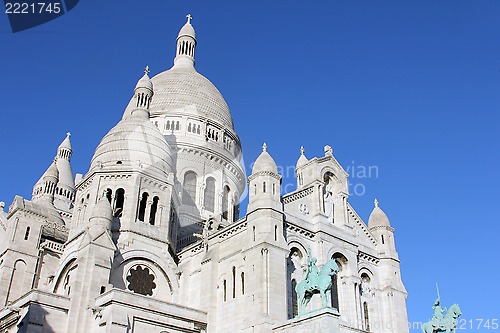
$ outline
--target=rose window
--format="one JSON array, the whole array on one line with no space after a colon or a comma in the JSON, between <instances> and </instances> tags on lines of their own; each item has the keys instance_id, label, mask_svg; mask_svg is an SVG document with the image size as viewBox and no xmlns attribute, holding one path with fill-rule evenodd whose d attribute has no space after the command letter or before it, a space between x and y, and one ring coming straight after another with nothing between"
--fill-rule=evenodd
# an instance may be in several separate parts
<instances>
[{"instance_id":1,"label":"rose window","mask_svg":"<svg viewBox=\"0 0 500 333\"><path fill-rule=\"evenodd\" d=\"M126 279L129 283L127 288L137 294L152 296L153 290L157 287L154 281L155 277L150 271L149 268L140 266L138 265L131 269L130 270L128 275Z\"/></svg>"}]
</instances>

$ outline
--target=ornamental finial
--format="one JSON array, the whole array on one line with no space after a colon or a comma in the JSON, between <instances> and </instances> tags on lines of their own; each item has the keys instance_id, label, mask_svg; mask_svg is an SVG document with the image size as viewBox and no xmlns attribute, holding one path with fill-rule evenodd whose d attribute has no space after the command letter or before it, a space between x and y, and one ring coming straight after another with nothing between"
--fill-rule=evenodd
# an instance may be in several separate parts
<instances>
[{"instance_id":1,"label":"ornamental finial","mask_svg":"<svg viewBox=\"0 0 500 333\"><path fill-rule=\"evenodd\" d=\"M66 135L68 138L72 135L71 134L70 132L67 132Z\"/></svg>"},{"instance_id":2,"label":"ornamental finial","mask_svg":"<svg viewBox=\"0 0 500 333\"><path fill-rule=\"evenodd\" d=\"M191 24L192 17L190 13L189 12L186 16L187 20L187 23L190 24Z\"/></svg>"},{"instance_id":3,"label":"ornamental finial","mask_svg":"<svg viewBox=\"0 0 500 333\"><path fill-rule=\"evenodd\" d=\"M265 142L262 147L263 152L267 152L267 145Z\"/></svg>"},{"instance_id":4,"label":"ornamental finial","mask_svg":"<svg viewBox=\"0 0 500 333\"><path fill-rule=\"evenodd\" d=\"M150 71L149 66L146 66L144 71L145 75L148 75Z\"/></svg>"},{"instance_id":5,"label":"ornamental finial","mask_svg":"<svg viewBox=\"0 0 500 333\"><path fill-rule=\"evenodd\" d=\"M375 199L374 202L375 207L379 207L379 203L377 199Z\"/></svg>"},{"instance_id":6,"label":"ornamental finial","mask_svg":"<svg viewBox=\"0 0 500 333\"><path fill-rule=\"evenodd\" d=\"M305 151L303 146L301 146L300 149L301 155L305 155L304 154Z\"/></svg>"}]
</instances>

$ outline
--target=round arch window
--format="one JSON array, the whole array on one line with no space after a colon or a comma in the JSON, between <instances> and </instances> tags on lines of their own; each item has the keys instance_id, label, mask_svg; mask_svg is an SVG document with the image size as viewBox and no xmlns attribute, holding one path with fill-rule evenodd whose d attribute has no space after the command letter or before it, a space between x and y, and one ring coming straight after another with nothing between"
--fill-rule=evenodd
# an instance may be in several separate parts
<instances>
[{"instance_id":1,"label":"round arch window","mask_svg":"<svg viewBox=\"0 0 500 333\"><path fill-rule=\"evenodd\" d=\"M129 290L142 295L151 296L153 295L153 291L156 287L155 276L147 266L141 265L136 265L130 269L127 275L126 279L128 283L127 287Z\"/></svg>"}]
</instances>

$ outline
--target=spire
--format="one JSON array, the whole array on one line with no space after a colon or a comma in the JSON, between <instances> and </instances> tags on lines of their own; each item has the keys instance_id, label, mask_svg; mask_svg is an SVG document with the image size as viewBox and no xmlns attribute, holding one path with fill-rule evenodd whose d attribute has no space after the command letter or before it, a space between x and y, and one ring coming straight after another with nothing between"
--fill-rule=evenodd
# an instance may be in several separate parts
<instances>
[{"instance_id":1,"label":"spire","mask_svg":"<svg viewBox=\"0 0 500 333\"><path fill-rule=\"evenodd\" d=\"M72 154L72 147L70 139L71 133L67 132L65 138L59 146L57 152L56 159L55 159L58 172L58 181L59 193L54 193L56 194L56 198L61 199L66 202L65 204L58 207L58 208L63 209L63 205L67 210L70 204L73 200L73 195L75 191L74 177L70 162Z\"/></svg>"},{"instance_id":2,"label":"spire","mask_svg":"<svg viewBox=\"0 0 500 333\"><path fill-rule=\"evenodd\" d=\"M54 160L33 188L32 197L32 201L39 201L41 198L53 205L55 192L58 182L59 174L58 169L56 165L56 160Z\"/></svg>"},{"instance_id":3,"label":"spire","mask_svg":"<svg viewBox=\"0 0 500 333\"><path fill-rule=\"evenodd\" d=\"M267 147L268 148L266 143L264 143L262 147L262 152L256 160L252 168L252 174L254 174L260 172L271 172L277 175L278 175L278 170L277 166L275 162L271 156L267 151Z\"/></svg>"},{"instance_id":4,"label":"spire","mask_svg":"<svg viewBox=\"0 0 500 333\"><path fill-rule=\"evenodd\" d=\"M369 218L368 225L369 229L380 226L389 227L390 227L390 223L388 218L384 211L379 207L379 203L377 199L375 199L374 202L374 208Z\"/></svg>"},{"instance_id":5,"label":"spire","mask_svg":"<svg viewBox=\"0 0 500 333\"><path fill-rule=\"evenodd\" d=\"M71 133L67 132L65 138L58 147L57 152L57 159L64 159L68 161L70 161L72 153L72 147L70 139Z\"/></svg>"},{"instance_id":6,"label":"spire","mask_svg":"<svg viewBox=\"0 0 500 333\"><path fill-rule=\"evenodd\" d=\"M192 16L189 14L186 15L187 21L181 29L179 33L176 41L177 45L176 50L176 56L174 60L174 66L190 67L194 67L195 60L194 59L194 54L197 42L195 30L191 24Z\"/></svg>"},{"instance_id":7,"label":"spire","mask_svg":"<svg viewBox=\"0 0 500 333\"><path fill-rule=\"evenodd\" d=\"M306 156L305 155L305 150L303 146L301 146L300 149L300 154L299 159L298 159L296 164L296 168L299 168L306 164L308 162L309 162Z\"/></svg>"},{"instance_id":8,"label":"spire","mask_svg":"<svg viewBox=\"0 0 500 333\"><path fill-rule=\"evenodd\" d=\"M149 66L145 66L144 75L138 81L134 90L135 107L131 113L132 115L147 118L149 117L149 108L150 104L153 94L153 85L148 75L150 71Z\"/></svg>"}]
</instances>

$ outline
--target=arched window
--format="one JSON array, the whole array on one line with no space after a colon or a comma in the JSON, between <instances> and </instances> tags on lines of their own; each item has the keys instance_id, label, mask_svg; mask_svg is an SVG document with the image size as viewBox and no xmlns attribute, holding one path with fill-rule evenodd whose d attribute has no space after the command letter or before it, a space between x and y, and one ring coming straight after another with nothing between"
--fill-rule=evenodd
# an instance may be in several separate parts
<instances>
[{"instance_id":1,"label":"arched window","mask_svg":"<svg viewBox=\"0 0 500 333\"><path fill-rule=\"evenodd\" d=\"M215 179L210 177L206 179L206 184L204 192L204 205L205 209L211 212L215 212Z\"/></svg>"},{"instance_id":2,"label":"arched window","mask_svg":"<svg viewBox=\"0 0 500 333\"><path fill-rule=\"evenodd\" d=\"M245 291L245 285L244 272L242 272L241 275L241 294L244 295Z\"/></svg>"},{"instance_id":3,"label":"arched window","mask_svg":"<svg viewBox=\"0 0 500 333\"><path fill-rule=\"evenodd\" d=\"M266 182L263 182L263 193L266 193Z\"/></svg>"},{"instance_id":4,"label":"arched window","mask_svg":"<svg viewBox=\"0 0 500 333\"><path fill-rule=\"evenodd\" d=\"M341 300L339 295L340 293L340 287L338 282L339 277L346 272L348 262L346 257L342 253L336 252L332 257L336 262L339 268L339 272L332 276L332 280L331 297L331 306L339 311L340 311L340 302Z\"/></svg>"},{"instance_id":5,"label":"arched window","mask_svg":"<svg viewBox=\"0 0 500 333\"><path fill-rule=\"evenodd\" d=\"M236 294L236 269L233 265L232 270L233 284L232 288L233 286L232 293L232 298L235 298Z\"/></svg>"},{"instance_id":6,"label":"arched window","mask_svg":"<svg viewBox=\"0 0 500 333\"><path fill-rule=\"evenodd\" d=\"M227 297L227 284L225 278L223 281L223 301L226 301Z\"/></svg>"},{"instance_id":7,"label":"arched window","mask_svg":"<svg viewBox=\"0 0 500 333\"><path fill-rule=\"evenodd\" d=\"M142 222L144 222L146 206L147 204L148 195L149 196L147 192L144 192L139 203L138 220Z\"/></svg>"},{"instance_id":8,"label":"arched window","mask_svg":"<svg viewBox=\"0 0 500 333\"><path fill-rule=\"evenodd\" d=\"M241 205L237 204L233 206L233 222L238 220L240 212L240 206Z\"/></svg>"},{"instance_id":9,"label":"arched window","mask_svg":"<svg viewBox=\"0 0 500 333\"><path fill-rule=\"evenodd\" d=\"M189 171L185 173L184 177L183 186L182 199L182 203L185 205L193 206L193 207L197 205L195 204L196 200L196 185L197 177L196 173L192 171Z\"/></svg>"},{"instance_id":10,"label":"arched window","mask_svg":"<svg viewBox=\"0 0 500 333\"><path fill-rule=\"evenodd\" d=\"M112 190L108 188L106 191L106 198L107 198L109 203L111 204L112 196Z\"/></svg>"},{"instance_id":11,"label":"arched window","mask_svg":"<svg viewBox=\"0 0 500 333\"><path fill-rule=\"evenodd\" d=\"M365 329L366 331L370 331L369 314L368 306L367 302L364 302L363 305L364 319L364 323Z\"/></svg>"},{"instance_id":12,"label":"arched window","mask_svg":"<svg viewBox=\"0 0 500 333\"><path fill-rule=\"evenodd\" d=\"M156 224L155 223L157 210L158 208L159 197L157 196L156 195L153 199L152 206L151 204L149 223L152 225Z\"/></svg>"},{"instance_id":13,"label":"arched window","mask_svg":"<svg viewBox=\"0 0 500 333\"><path fill-rule=\"evenodd\" d=\"M292 314L291 312L292 318L295 318L297 315L298 317L298 299L296 291L296 289L295 289L297 284L295 279L292 279L291 285L292 293Z\"/></svg>"},{"instance_id":14,"label":"arched window","mask_svg":"<svg viewBox=\"0 0 500 333\"><path fill-rule=\"evenodd\" d=\"M121 188L116 191L115 205L114 212L114 216L117 217L121 217L123 212L125 195L125 190Z\"/></svg>"},{"instance_id":15,"label":"arched window","mask_svg":"<svg viewBox=\"0 0 500 333\"><path fill-rule=\"evenodd\" d=\"M295 289L297 284L297 280L302 280L303 274L302 265L304 264L303 260L304 260L301 250L296 247L292 247L288 256L286 260L287 272L287 309L288 319L292 319L298 315L298 297Z\"/></svg>"},{"instance_id":16,"label":"arched window","mask_svg":"<svg viewBox=\"0 0 500 333\"><path fill-rule=\"evenodd\" d=\"M330 291L331 293L331 304L332 308L339 310L339 306L338 287L338 278L337 274L336 274L332 276L332 286Z\"/></svg>"},{"instance_id":17,"label":"arched window","mask_svg":"<svg viewBox=\"0 0 500 333\"><path fill-rule=\"evenodd\" d=\"M222 201L222 218L228 220L229 220L229 201L230 189L228 185L224 186Z\"/></svg>"},{"instance_id":18,"label":"arched window","mask_svg":"<svg viewBox=\"0 0 500 333\"><path fill-rule=\"evenodd\" d=\"M24 240L28 240L29 239L30 229L29 225L26 229L25 233Z\"/></svg>"}]
</instances>

